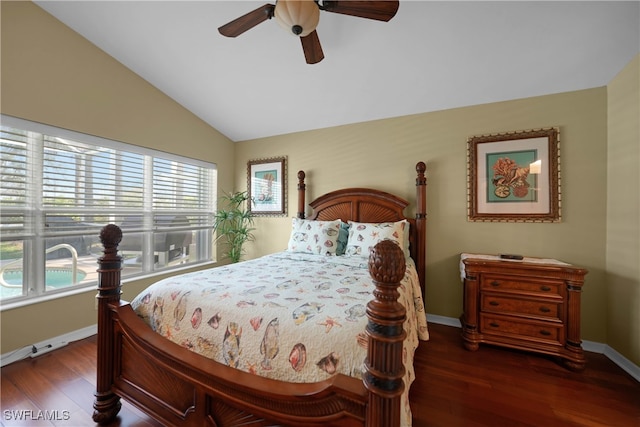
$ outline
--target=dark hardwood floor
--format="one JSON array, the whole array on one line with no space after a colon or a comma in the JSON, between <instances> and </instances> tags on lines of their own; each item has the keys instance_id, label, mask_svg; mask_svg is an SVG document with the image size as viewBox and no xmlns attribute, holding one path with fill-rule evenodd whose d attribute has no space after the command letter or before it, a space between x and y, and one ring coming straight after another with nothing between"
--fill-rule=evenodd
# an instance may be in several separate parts
<instances>
[{"instance_id":1,"label":"dark hardwood floor","mask_svg":"<svg viewBox=\"0 0 640 427\"><path fill-rule=\"evenodd\" d=\"M410 390L415 427L473 427L477 426L500 427L530 426L534 427L579 426L640 427L640 384L603 355L587 353L587 369L581 373L570 372L550 358L482 345L478 352L468 352L461 346L460 329L430 323L431 341L421 344L416 357L417 379ZM36 358L17 362L1 369L1 425L6 426L95 426L91 419L95 378L96 337L90 337ZM158 425L125 401L119 419L112 426L150 427ZM45 415L37 411L49 411Z\"/></svg>"}]
</instances>

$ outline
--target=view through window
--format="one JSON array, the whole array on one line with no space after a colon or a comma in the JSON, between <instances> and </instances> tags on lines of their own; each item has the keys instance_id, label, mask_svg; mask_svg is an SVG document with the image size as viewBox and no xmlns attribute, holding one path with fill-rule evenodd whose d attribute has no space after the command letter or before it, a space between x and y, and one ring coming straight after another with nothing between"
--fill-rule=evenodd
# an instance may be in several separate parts
<instances>
[{"instance_id":1,"label":"view through window","mask_svg":"<svg viewBox=\"0 0 640 427\"><path fill-rule=\"evenodd\" d=\"M123 238L119 248L124 260L122 278L133 277L212 260L213 213L215 209L217 172L215 164L199 161L13 118L2 115L0 147L0 302L13 302L66 291L75 288L94 286L97 282L97 258L103 254L99 234L103 226L112 222L122 228Z\"/></svg>"}]
</instances>

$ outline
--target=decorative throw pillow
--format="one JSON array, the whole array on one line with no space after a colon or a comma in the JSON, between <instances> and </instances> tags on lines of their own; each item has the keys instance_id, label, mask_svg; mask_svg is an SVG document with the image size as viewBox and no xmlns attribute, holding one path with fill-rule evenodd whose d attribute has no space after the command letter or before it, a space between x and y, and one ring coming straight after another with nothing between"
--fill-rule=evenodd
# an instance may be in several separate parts
<instances>
[{"instance_id":1,"label":"decorative throw pillow","mask_svg":"<svg viewBox=\"0 0 640 427\"><path fill-rule=\"evenodd\" d=\"M341 256L345 254L348 241L349 233L349 229L350 227L348 223L341 222L338 236L337 243L336 255Z\"/></svg>"},{"instance_id":2,"label":"decorative throw pillow","mask_svg":"<svg viewBox=\"0 0 640 427\"><path fill-rule=\"evenodd\" d=\"M288 251L327 255L335 255L336 252L341 220L329 221L317 221L293 218L292 229L288 245Z\"/></svg>"},{"instance_id":3,"label":"decorative throw pillow","mask_svg":"<svg viewBox=\"0 0 640 427\"><path fill-rule=\"evenodd\" d=\"M361 223L349 221L350 228L349 237L346 250L346 255L368 257L372 248L379 242L387 239L396 242L402 249L406 257L410 257L409 248L409 222L405 220L396 222L374 223Z\"/></svg>"}]
</instances>

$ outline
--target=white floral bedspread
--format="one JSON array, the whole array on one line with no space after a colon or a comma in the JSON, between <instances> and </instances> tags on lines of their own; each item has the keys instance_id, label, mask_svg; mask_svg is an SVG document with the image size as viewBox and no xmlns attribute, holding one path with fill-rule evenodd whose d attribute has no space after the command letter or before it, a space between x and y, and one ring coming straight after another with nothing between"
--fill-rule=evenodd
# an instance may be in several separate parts
<instances>
[{"instance_id":1,"label":"white floral bedspread","mask_svg":"<svg viewBox=\"0 0 640 427\"><path fill-rule=\"evenodd\" d=\"M281 252L253 260L167 278L149 287L131 302L133 308L156 332L193 351L227 365L258 375L290 382L313 382L323 380L337 373L361 378L366 351L366 303L372 299L373 283L368 271L367 258L327 256L287 252ZM408 389L414 378L413 356L420 340L429 339L423 300L414 263L408 258L407 271L400 287L400 301L408 311L404 327L408 337L404 342L405 386L404 405L408 411ZM403 425L410 425L410 411L403 416Z\"/></svg>"}]
</instances>

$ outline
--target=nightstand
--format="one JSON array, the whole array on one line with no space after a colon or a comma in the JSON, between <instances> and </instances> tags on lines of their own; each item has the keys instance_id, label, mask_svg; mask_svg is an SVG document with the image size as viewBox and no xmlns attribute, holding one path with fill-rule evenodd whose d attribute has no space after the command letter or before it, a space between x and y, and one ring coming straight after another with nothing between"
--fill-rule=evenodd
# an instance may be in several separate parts
<instances>
[{"instance_id":1,"label":"nightstand","mask_svg":"<svg viewBox=\"0 0 640 427\"><path fill-rule=\"evenodd\" d=\"M586 270L557 260L525 257L521 260L505 260L496 255L461 254L461 273L464 285L463 314L461 318L463 342L466 349L473 351L478 349L480 343L484 343L547 354L561 358L565 366L572 370L583 370L586 362L580 340L580 298Z\"/></svg>"}]
</instances>

